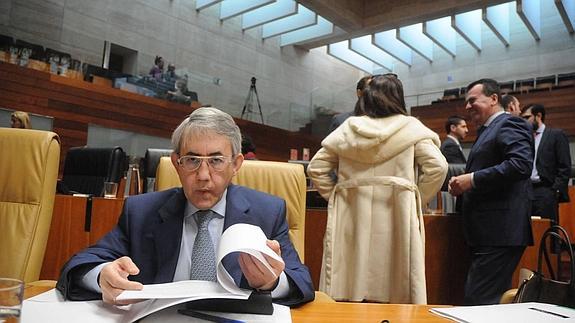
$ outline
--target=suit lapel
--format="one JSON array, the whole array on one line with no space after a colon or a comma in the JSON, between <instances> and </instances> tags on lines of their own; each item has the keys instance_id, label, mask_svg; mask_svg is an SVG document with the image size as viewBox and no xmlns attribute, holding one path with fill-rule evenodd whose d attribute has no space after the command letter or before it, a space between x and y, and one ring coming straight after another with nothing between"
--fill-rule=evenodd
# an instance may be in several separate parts
<instances>
[{"instance_id":1,"label":"suit lapel","mask_svg":"<svg viewBox=\"0 0 575 323\"><path fill-rule=\"evenodd\" d=\"M153 232L154 246L154 251L158 260L157 264L155 282L171 282L174 275L180 250L182 236L184 212L185 212L186 199L182 189L180 189L158 210L161 222Z\"/></svg>"},{"instance_id":2,"label":"suit lapel","mask_svg":"<svg viewBox=\"0 0 575 323\"><path fill-rule=\"evenodd\" d=\"M545 129L541 135L543 137L541 137L539 145L537 149L536 164L540 161L540 157L541 155L540 153L542 148L546 146L545 145L549 139L550 133L548 130L549 129Z\"/></svg>"},{"instance_id":3,"label":"suit lapel","mask_svg":"<svg viewBox=\"0 0 575 323\"><path fill-rule=\"evenodd\" d=\"M469 165L471 165L475 156L474 156L476 152L485 140L490 137L491 133L497 126L499 122L502 122L507 114L502 113L493 120L490 125L483 130L478 136L471 149L467 163L466 172L468 171Z\"/></svg>"}]
</instances>

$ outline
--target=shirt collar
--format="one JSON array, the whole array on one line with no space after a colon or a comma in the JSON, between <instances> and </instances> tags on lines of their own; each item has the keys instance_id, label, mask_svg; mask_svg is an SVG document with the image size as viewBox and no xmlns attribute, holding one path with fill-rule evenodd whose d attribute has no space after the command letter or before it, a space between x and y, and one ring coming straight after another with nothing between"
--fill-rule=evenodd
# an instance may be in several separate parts
<instances>
[{"instance_id":1,"label":"shirt collar","mask_svg":"<svg viewBox=\"0 0 575 323\"><path fill-rule=\"evenodd\" d=\"M210 209L225 218L226 203L227 191L227 187L226 189L223 193L221 199L211 208ZM185 213L185 217L191 216L196 213L196 212L200 210L191 203L192 202L187 201Z\"/></svg>"},{"instance_id":2,"label":"shirt collar","mask_svg":"<svg viewBox=\"0 0 575 323\"><path fill-rule=\"evenodd\" d=\"M502 110L500 110L489 117L483 125L485 127L487 127L492 123L494 119L500 115L506 113Z\"/></svg>"},{"instance_id":3,"label":"shirt collar","mask_svg":"<svg viewBox=\"0 0 575 323\"><path fill-rule=\"evenodd\" d=\"M456 145L460 145L460 143L458 139L456 137L449 134L446 136L450 138L453 140L458 144Z\"/></svg>"},{"instance_id":4,"label":"shirt collar","mask_svg":"<svg viewBox=\"0 0 575 323\"><path fill-rule=\"evenodd\" d=\"M543 122L538 128L536 131L536 133L540 134L539 135L543 133L545 129L545 125Z\"/></svg>"}]
</instances>

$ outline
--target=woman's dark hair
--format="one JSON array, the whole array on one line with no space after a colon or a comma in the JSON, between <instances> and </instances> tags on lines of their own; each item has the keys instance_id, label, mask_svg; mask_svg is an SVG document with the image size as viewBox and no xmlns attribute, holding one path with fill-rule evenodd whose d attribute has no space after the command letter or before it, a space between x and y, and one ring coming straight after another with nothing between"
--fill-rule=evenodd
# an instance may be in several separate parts
<instances>
[{"instance_id":1,"label":"woman's dark hair","mask_svg":"<svg viewBox=\"0 0 575 323\"><path fill-rule=\"evenodd\" d=\"M358 94L358 98L355 105L353 114L354 116L361 115L360 112L361 110L360 105L360 101L364 91L368 83L372 76L368 75L363 77L357 82L356 89L360 94Z\"/></svg>"},{"instance_id":2,"label":"woman's dark hair","mask_svg":"<svg viewBox=\"0 0 575 323\"><path fill-rule=\"evenodd\" d=\"M401 82L397 77L397 75L389 73L390 74L376 75L372 76L367 85L360 100L358 110L357 108L354 115L366 115L373 118L380 118L398 114L407 115L404 98L403 87Z\"/></svg>"}]
</instances>

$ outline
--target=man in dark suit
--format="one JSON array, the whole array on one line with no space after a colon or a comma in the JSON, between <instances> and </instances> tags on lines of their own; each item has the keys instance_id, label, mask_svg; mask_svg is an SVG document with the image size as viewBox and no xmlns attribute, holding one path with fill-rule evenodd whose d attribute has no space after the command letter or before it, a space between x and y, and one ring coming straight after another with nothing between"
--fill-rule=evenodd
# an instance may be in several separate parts
<instances>
[{"instance_id":1,"label":"man in dark suit","mask_svg":"<svg viewBox=\"0 0 575 323\"><path fill-rule=\"evenodd\" d=\"M545 109L543 105L536 104L532 104L523 109L521 116L532 125L535 143L535 159L531 176L531 181L533 188L533 192L532 215L539 216L558 222L558 203L569 202L568 187L568 183L571 170L571 159L568 139L562 130L547 127L544 123L545 119Z\"/></svg>"},{"instance_id":2,"label":"man in dark suit","mask_svg":"<svg viewBox=\"0 0 575 323\"><path fill-rule=\"evenodd\" d=\"M118 225L95 245L73 256L63 268L57 287L67 299L75 300L102 299L105 303L120 304L115 298L124 290L139 290L142 285L192 279L216 281L216 265L215 254L223 230L236 223L246 223L259 226L268 238L267 245L284 259L285 264L266 258L273 272L262 270L263 265L248 254L233 255L231 260L224 259L224 265L239 287L271 291L272 297L279 303L294 306L314 299L314 291L308 269L301 262L288 236L285 201L267 194L231 184L232 177L236 175L243 161L240 131L230 115L214 108L201 108L194 111L174 132L172 138L173 151L171 158L182 184L181 188L129 197L126 201Z\"/></svg>"},{"instance_id":3,"label":"man in dark suit","mask_svg":"<svg viewBox=\"0 0 575 323\"><path fill-rule=\"evenodd\" d=\"M468 130L466 122L462 117L458 116L451 116L446 120L445 128L447 135L446 139L442 143L440 148L442 153L445 157L448 163L457 164L466 164L466 158L463 152L461 147L460 140L462 140L467 136Z\"/></svg>"},{"instance_id":4,"label":"man in dark suit","mask_svg":"<svg viewBox=\"0 0 575 323\"><path fill-rule=\"evenodd\" d=\"M328 135L346 120L351 116L355 115L358 109L359 101L362 95L364 90L372 76L368 75L361 78L356 85L356 93L358 100L353 111L346 112L337 114L333 117L328 131Z\"/></svg>"},{"instance_id":5,"label":"man in dark suit","mask_svg":"<svg viewBox=\"0 0 575 323\"><path fill-rule=\"evenodd\" d=\"M529 177L531 173L533 160L533 143L530 126L520 118L504 113L499 101L500 93L498 82L490 79L482 79L472 83L467 87L466 108L473 122L480 126L477 138L471 149L466 166L466 173L452 178L449 183L449 191L454 195L463 195L463 221L465 238L470 249L471 263L465 287L465 303L469 305L496 304L504 292L511 287L511 278L526 246L533 243L530 218L530 194L531 188Z\"/></svg>"}]
</instances>

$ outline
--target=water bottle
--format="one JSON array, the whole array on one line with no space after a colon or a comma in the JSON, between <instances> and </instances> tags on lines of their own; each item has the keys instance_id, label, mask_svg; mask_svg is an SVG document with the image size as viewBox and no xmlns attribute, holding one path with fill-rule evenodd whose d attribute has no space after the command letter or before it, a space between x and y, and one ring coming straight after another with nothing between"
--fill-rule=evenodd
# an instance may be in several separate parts
<instances>
[{"instance_id":1,"label":"water bottle","mask_svg":"<svg viewBox=\"0 0 575 323\"><path fill-rule=\"evenodd\" d=\"M130 170L128 175L129 187L128 195L134 195L141 194L141 191L139 165L137 164L131 164L129 168Z\"/></svg>"}]
</instances>

